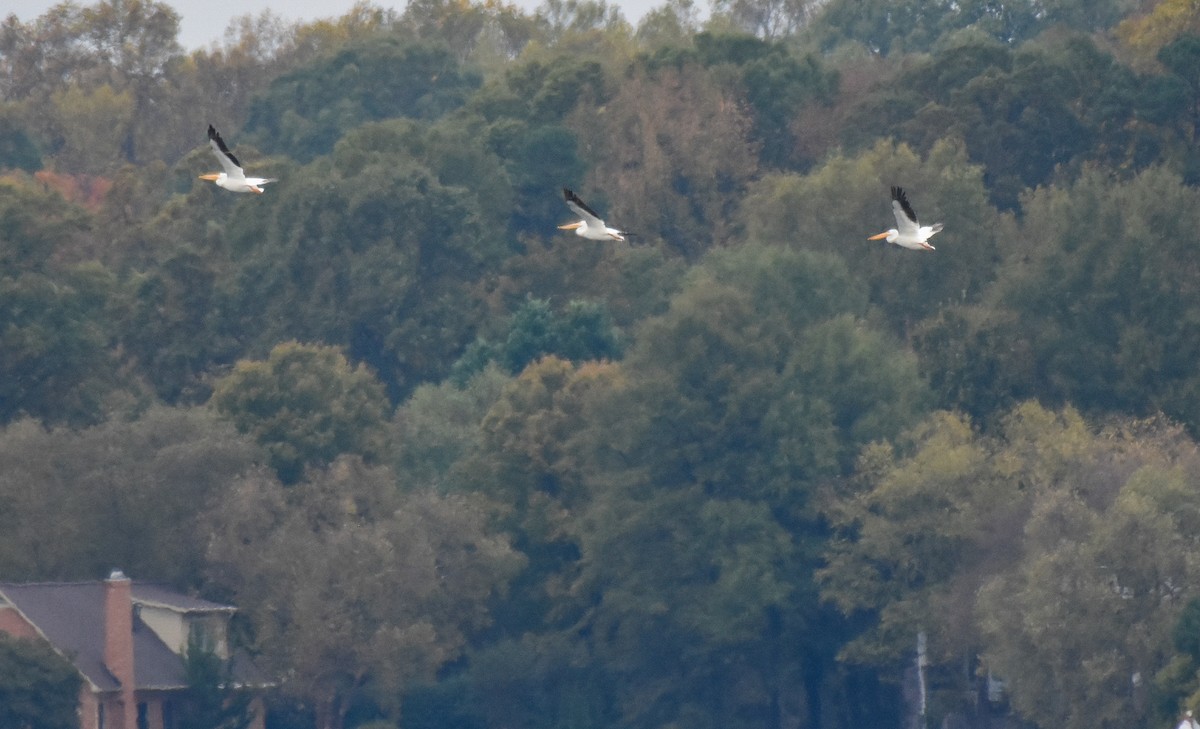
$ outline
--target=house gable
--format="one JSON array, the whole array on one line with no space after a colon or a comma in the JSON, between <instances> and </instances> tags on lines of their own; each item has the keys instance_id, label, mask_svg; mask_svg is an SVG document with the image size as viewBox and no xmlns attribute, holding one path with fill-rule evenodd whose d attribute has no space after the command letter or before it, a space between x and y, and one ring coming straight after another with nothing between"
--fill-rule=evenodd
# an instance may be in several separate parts
<instances>
[{"instance_id":1,"label":"house gable","mask_svg":"<svg viewBox=\"0 0 1200 729\"><path fill-rule=\"evenodd\" d=\"M26 620L15 607L0 598L0 632L19 638L31 639L40 637L35 627Z\"/></svg>"},{"instance_id":2,"label":"house gable","mask_svg":"<svg viewBox=\"0 0 1200 729\"><path fill-rule=\"evenodd\" d=\"M185 653L190 640L193 636L224 661L231 657L228 641L228 622L235 611L233 607L181 595L154 584L144 583L135 583L133 593L136 614L167 646L180 656Z\"/></svg>"}]
</instances>

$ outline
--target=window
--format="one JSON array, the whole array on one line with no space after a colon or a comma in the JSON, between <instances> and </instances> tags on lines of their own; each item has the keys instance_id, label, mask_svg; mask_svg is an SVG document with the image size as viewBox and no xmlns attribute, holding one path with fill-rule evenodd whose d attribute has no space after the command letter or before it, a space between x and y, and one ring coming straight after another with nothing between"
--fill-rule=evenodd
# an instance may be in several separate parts
<instances>
[{"instance_id":1,"label":"window","mask_svg":"<svg viewBox=\"0 0 1200 729\"><path fill-rule=\"evenodd\" d=\"M137 702L137 729L149 729L149 720L148 716L149 712L148 705L146 702Z\"/></svg>"},{"instance_id":2,"label":"window","mask_svg":"<svg viewBox=\"0 0 1200 729\"><path fill-rule=\"evenodd\" d=\"M213 638L211 631L206 623L199 619L194 619L190 622L191 634L197 645L207 651L214 651L215 649Z\"/></svg>"},{"instance_id":3,"label":"window","mask_svg":"<svg viewBox=\"0 0 1200 729\"><path fill-rule=\"evenodd\" d=\"M164 729L177 729L177 724L175 714L174 705L175 701L172 699L164 699L161 706L163 717L162 715Z\"/></svg>"}]
</instances>

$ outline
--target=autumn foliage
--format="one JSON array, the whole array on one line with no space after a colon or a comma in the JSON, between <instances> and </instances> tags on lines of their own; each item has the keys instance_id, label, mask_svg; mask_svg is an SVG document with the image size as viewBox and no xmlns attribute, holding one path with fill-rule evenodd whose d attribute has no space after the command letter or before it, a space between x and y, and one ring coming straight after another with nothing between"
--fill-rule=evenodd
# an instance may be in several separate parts
<instances>
[{"instance_id":1,"label":"autumn foliage","mask_svg":"<svg viewBox=\"0 0 1200 729\"><path fill-rule=\"evenodd\" d=\"M636 20L602 0L548 0L532 12L498 2L416 0L396 10L363 3L341 17L292 24L271 12L231 19L226 37L204 49L179 47L179 13L161 1L103 0L0 21L0 555L0 580L64 580L103 577L112 567L241 606L236 638L280 679L267 699L279 728L888 729L910 726L1162 727L1200 695L1197 440L1200 435L1200 152L1200 22L1189 2L913 0L730 0L704 7L668 0ZM903 186L924 223L944 223L935 252L906 251L867 238L894 225L889 187ZM215 125L248 172L279 179L262 195L236 195L197 178L218 168L204 131ZM611 225L634 232L627 243L577 239L562 189L572 188ZM908 699L919 635L927 641L925 716Z\"/></svg>"}]
</instances>

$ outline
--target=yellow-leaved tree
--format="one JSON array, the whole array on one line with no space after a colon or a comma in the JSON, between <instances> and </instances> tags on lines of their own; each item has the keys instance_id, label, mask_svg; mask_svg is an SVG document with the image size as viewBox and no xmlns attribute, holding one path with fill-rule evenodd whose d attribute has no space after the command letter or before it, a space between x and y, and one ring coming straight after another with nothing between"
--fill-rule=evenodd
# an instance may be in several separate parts
<instances>
[{"instance_id":1,"label":"yellow-leaved tree","mask_svg":"<svg viewBox=\"0 0 1200 729\"><path fill-rule=\"evenodd\" d=\"M827 551L827 565L818 572L824 598L870 625L859 638L842 648L844 660L882 667L909 656L920 632L929 636L929 658L934 666L975 665L974 672L947 671L938 675L961 677L929 700L940 712L969 711L955 696L969 695L971 675L1002 678L1012 706L1029 722L1072 729L1155 723L1148 686L1172 659L1171 633L1200 578L1200 561L1195 556L1200 537L1200 491L1196 482L1200 452L1181 428L1162 420L1122 420L1095 427L1070 408L1054 412L1032 402L1015 408L985 433L961 416L941 411L892 445L873 445L864 452L856 477L827 502L827 513L839 532Z\"/></svg>"},{"instance_id":2,"label":"yellow-leaved tree","mask_svg":"<svg viewBox=\"0 0 1200 729\"><path fill-rule=\"evenodd\" d=\"M1134 60L1144 65L1151 65L1160 49L1185 34L1200 34L1200 5L1192 0L1160 0L1149 13L1124 20L1116 28L1117 36L1132 54Z\"/></svg>"}]
</instances>

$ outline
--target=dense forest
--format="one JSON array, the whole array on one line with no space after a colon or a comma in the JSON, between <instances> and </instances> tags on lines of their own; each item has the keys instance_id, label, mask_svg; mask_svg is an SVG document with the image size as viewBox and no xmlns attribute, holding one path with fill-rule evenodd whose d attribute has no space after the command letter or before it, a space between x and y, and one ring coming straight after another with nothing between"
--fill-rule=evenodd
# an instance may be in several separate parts
<instances>
[{"instance_id":1,"label":"dense forest","mask_svg":"<svg viewBox=\"0 0 1200 729\"><path fill-rule=\"evenodd\" d=\"M923 727L1161 728L1200 699L1200 7L1189 0L720 0L704 16L691 0L668 0L634 26L604 0L549 0L532 14L494 0L413 0L401 10L363 4L341 18L291 25L270 14L232 19L223 43L195 51L179 47L177 11L153 0L103 0L0 24L0 580L99 579L113 569L239 606L238 639L279 682L270 699L272 729L899 729L915 709L903 690L922 640L928 675ZM866 240L893 225L890 186L904 186L923 221L946 224L931 253ZM218 168L204 133L214 124L250 173L279 179L259 195L236 195L197 178ZM563 231L566 186L635 238L599 243Z\"/></svg>"}]
</instances>

